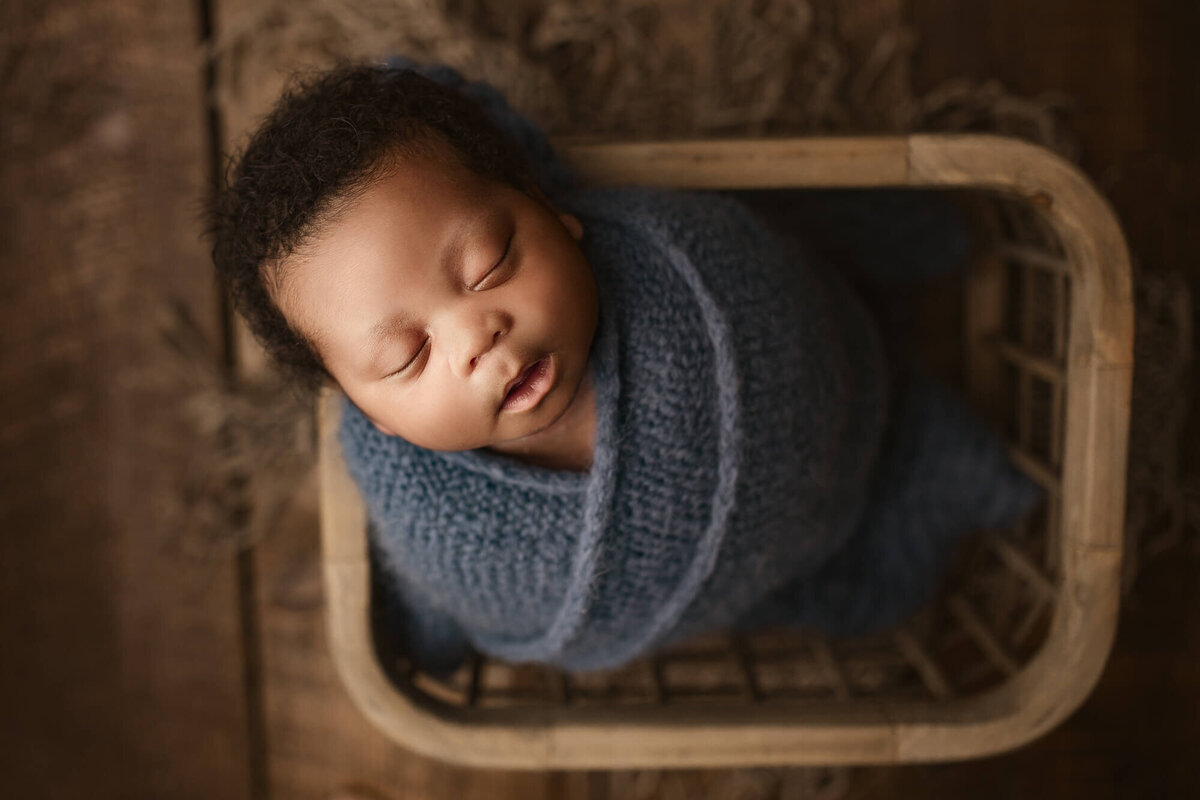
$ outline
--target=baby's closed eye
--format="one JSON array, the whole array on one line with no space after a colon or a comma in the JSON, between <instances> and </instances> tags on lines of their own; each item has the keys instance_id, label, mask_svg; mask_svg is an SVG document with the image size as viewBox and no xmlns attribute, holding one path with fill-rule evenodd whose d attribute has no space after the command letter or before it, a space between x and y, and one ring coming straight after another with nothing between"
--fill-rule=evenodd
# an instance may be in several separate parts
<instances>
[{"instance_id":1,"label":"baby's closed eye","mask_svg":"<svg viewBox=\"0 0 1200 800\"><path fill-rule=\"evenodd\" d=\"M503 248L499 256L486 271L470 288L474 291L484 291L499 285L512 276L515 260L510 258L514 236L512 232L505 238Z\"/></svg>"},{"instance_id":2,"label":"baby's closed eye","mask_svg":"<svg viewBox=\"0 0 1200 800\"><path fill-rule=\"evenodd\" d=\"M412 356L403 363L403 365L393 370L382 376L382 379L392 378L403 374L416 366L420 358L428 349L430 340L427 336L422 343L419 349L414 352Z\"/></svg>"}]
</instances>

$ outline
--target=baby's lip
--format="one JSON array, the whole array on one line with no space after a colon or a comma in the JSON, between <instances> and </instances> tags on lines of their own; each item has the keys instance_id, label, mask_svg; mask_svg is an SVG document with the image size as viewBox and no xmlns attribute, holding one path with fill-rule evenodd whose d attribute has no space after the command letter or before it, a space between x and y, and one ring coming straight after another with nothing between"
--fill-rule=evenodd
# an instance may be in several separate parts
<instances>
[{"instance_id":1,"label":"baby's lip","mask_svg":"<svg viewBox=\"0 0 1200 800\"><path fill-rule=\"evenodd\" d=\"M555 378L554 364L551 356L547 355L525 365L506 385L500 404L500 410L523 410L537 405L549 390ZM517 397L512 394L517 387L521 387ZM527 381L533 381L529 386L521 386Z\"/></svg>"},{"instance_id":2,"label":"baby's lip","mask_svg":"<svg viewBox=\"0 0 1200 800\"><path fill-rule=\"evenodd\" d=\"M529 372L541 359L538 359L526 364L518 370L516 374L505 386L502 396L502 400L507 397L514 387L520 383L527 376Z\"/></svg>"}]
</instances>

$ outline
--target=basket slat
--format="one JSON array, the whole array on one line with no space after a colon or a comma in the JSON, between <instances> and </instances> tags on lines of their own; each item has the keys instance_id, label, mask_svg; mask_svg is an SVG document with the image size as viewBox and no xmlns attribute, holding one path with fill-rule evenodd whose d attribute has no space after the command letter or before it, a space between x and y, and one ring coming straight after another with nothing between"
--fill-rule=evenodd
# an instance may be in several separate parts
<instances>
[{"instance_id":1,"label":"basket slat","mask_svg":"<svg viewBox=\"0 0 1200 800\"><path fill-rule=\"evenodd\" d=\"M991 548L998 571L1020 585L993 609L961 596L930 622L901 629L884 642L892 654L795 637L754 636L691 656L672 654L644 661L619 674L596 676L548 673L541 695L521 686L516 673L490 688L478 663L457 689L413 673L394 686L385 676L371 647L365 512L336 447L339 398L327 395L321 402L322 530L331 648L346 686L365 714L393 739L429 756L470 764L511 768L612 768L883 763L964 758L1015 747L1053 726L1080 703L1093 686L1110 648L1116 619L1133 328L1128 258L1112 212L1075 168L1036 146L989 136L959 136L590 145L566 149L568 159L596 183L636 182L698 188L895 186L965 188L1009 198L1012 219L995 230L1012 234L1028 218L1036 221L1035 236L985 249L966 290L966 318L972 394L989 414L1001 412L1005 396L1016 404L1017 464L1048 490L1047 509L1038 523ZM1054 326L1049 332L1022 309L1017 340L996 344L1004 328L1004 285L1015 269L1022 297L1033 298L1049 278ZM708 697L671 685L669 673L691 664L722 678ZM786 665L816 679L808 690L786 679ZM983 655L955 672L964 641ZM990 612L1000 624L1016 615L1012 628L992 629ZM1016 391L1005 390L1005 369L1015 373Z\"/></svg>"},{"instance_id":2,"label":"basket slat","mask_svg":"<svg viewBox=\"0 0 1200 800\"><path fill-rule=\"evenodd\" d=\"M965 598L960 595L954 595L949 601L949 610L960 622L992 664L1007 674L1012 675L1018 673L1019 667L1016 659L1011 656Z\"/></svg>"},{"instance_id":3,"label":"basket slat","mask_svg":"<svg viewBox=\"0 0 1200 800\"><path fill-rule=\"evenodd\" d=\"M934 697L940 700L946 700L953 697L955 693L949 681L931 656L920 643L916 637L906 630L902 629L895 633L895 639L900 649L921 675L926 687Z\"/></svg>"}]
</instances>

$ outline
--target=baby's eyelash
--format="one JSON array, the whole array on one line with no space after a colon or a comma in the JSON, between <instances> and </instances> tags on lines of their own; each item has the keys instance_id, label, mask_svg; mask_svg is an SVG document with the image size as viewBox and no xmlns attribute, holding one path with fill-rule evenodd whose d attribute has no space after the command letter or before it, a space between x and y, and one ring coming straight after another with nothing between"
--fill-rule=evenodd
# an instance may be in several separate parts
<instances>
[{"instance_id":1,"label":"baby's eyelash","mask_svg":"<svg viewBox=\"0 0 1200 800\"><path fill-rule=\"evenodd\" d=\"M514 237L511 233L507 238L504 250L494 266L491 268L494 269L502 263L504 262L508 255L511 248L512 242Z\"/></svg>"},{"instance_id":2,"label":"baby's eyelash","mask_svg":"<svg viewBox=\"0 0 1200 800\"><path fill-rule=\"evenodd\" d=\"M411 359L402 366L383 377L388 378L397 376L408 370L411 366L415 364L428 345L430 339L426 338L423 342L421 346Z\"/></svg>"},{"instance_id":3,"label":"baby's eyelash","mask_svg":"<svg viewBox=\"0 0 1200 800\"><path fill-rule=\"evenodd\" d=\"M487 280L489 276L504 264L510 253L512 246L514 235L510 234L505 245L504 250L499 258L488 270L471 288L473 290L478 290L481 285Z\"/></svg>"}]
</instances>

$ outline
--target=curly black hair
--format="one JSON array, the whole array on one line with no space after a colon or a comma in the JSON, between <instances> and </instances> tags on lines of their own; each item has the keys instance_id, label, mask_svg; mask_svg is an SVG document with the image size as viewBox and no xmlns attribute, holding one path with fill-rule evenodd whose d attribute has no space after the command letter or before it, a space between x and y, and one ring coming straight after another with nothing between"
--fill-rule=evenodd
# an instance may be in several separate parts
<instances>
[{"instance_id":1,"label":"curly black hair","mask_svg":"<svg viewBox=\"0 0 1200 800\"><path fill-rule=\"evenodd\" d=\"M381 176L394 158L451 154L478 175L530 192L536 185L525 157L516 144L492 124L484 112L466 96L412 71L370 65L345 65L305 80L294 80L239 155L232 157L208 215L213 259L218 274L230 292L234 306L271 357L302 388L311 391L332 380L312 342L286 320L272 296L271 287L281 263L318 232L332 214Z\"/></svg>"}]
</instances>

